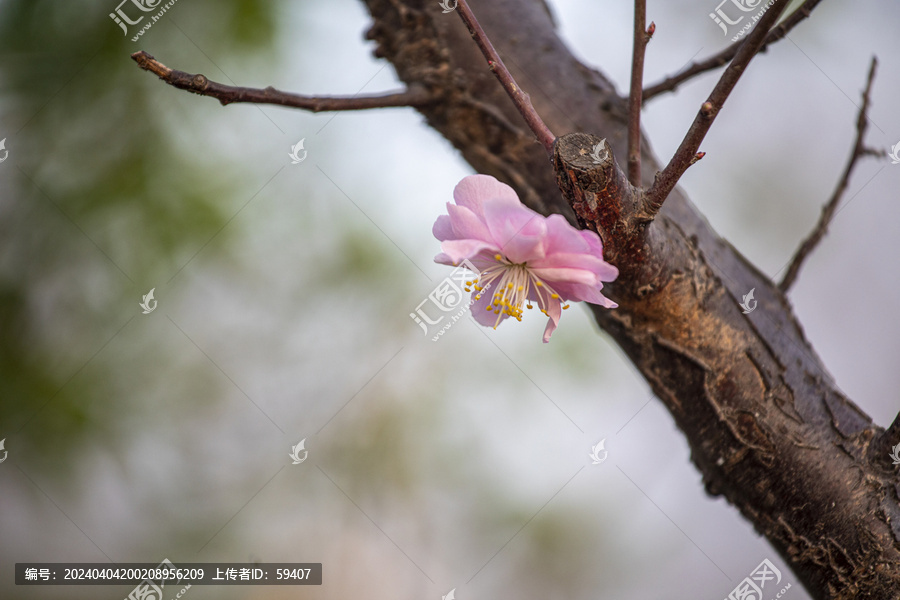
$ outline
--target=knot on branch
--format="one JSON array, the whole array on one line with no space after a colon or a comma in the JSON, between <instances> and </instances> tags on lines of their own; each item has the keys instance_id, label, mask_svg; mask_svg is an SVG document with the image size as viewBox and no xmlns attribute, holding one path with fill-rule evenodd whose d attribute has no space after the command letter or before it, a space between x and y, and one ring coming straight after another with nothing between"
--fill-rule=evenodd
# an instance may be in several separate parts
<instances>
[{"instance_id":1,"label":"knot on branch","mask_svg":"<svg viewBox=\"0 0 900 600\"><path fill-rule=\"evenodd\" d=\"M611 147L605 140L586 133L570 133L557 139L553 150L553 163L559 188L576 215L580 227L594 231L601 237L604 249L604 259L620 269L620 282L628 281L627 285L646 290L649 283L655 289L665 269L658 251L655 257L651 251L655 228L642 209L642 193L630 184L625 174L618 165Z\"/></svg>"},{"instance_id":2,"label":"knot on branch","mask_svg":"<svg viewBox=\"0 0 900 600\"><path fill-rule=\"evenodd\" d=\"M575 213L582 227L596 231L600 235L605 247L614 245L615 237L621 238L628 228L627 217L634 205L635 192L618 165L607 141L588 134L573 133L562 136L555 143L553 159L558 185Z\"/></svg>"}]
</instances>

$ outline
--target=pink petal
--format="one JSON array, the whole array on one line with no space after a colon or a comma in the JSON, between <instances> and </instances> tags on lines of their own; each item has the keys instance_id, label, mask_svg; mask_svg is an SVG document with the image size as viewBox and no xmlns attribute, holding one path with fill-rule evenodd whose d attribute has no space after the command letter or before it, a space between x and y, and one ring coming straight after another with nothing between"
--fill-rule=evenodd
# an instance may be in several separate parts
<instances>
[{"instance_id":1,"label":"pink petal","mask_svg":"<svg viewBox=\"0 0 900 600\"><path fill-rule=\"evenodd\" d=\"M453 229L449 215L439 215L433 226L432 232L436 239L443 241L454 237Z\"/></svg>"},{"instance_id":2,"label":"pink petal","mask_svg":"<svg viewBox=\"0 0 900 600\"><path fill-rule=\"evenodd\" d=\"M581 237L588 243L590 248L589 252L594 255L601 256L603 250L602 241L597 233L587 230L578 230Z\"/></svg>"},{"instance_id":3,"label":"pink petal","mask_svg":"<svg viewBox=\"0 0 900 600\"><path fill-rule=\"evenodd\" d=\"M443 254L449 257L453 263L457 264L463 260L473 257L483 250L488 250L497 251L496 247L486 242L479 240L465 239L459 240L446 240L441 243L441 247Z\"/></svg>"},{"instance_id":4,"label":"pink petal","mask_svg":"<svg viewBox=\"0 0 900 600\"><path fill-rule=\"evenodd\" d=\"M520 231L513 235L511 239L501 246L502 252L512 263L529 263L543 259L546 254L546 245L545 224L542 217L536 216Z\"/></svg>"},{"instance_id":5,"label":"pink petal","mask_svg":"<svg viewBox=\"0 0 900 600\"><path fill-rule=\"evenodd\" d=\"M556 329L561 315L561 304L560 300L551 298L547 306L548 320L543 336L543 342L548 343L552 334Z\"/></svg>"},{"instance_id":6,"label":"pink petal","mask_svg":"<svg viewBox=\"0 0 900 600\"><path fill-rule=\"evenodd\" d=\"M590 254L574 254L554 253L540 260L529 262L529 267L533 269L545 269L564 268L586 270L591 272L602 281L612 281L618 276L618 271L615 267L604 261L601 257Z\"/></svg>"},{"instance_id":7,"label":"pink petal","mask_svg":"<svg viewBox=\"0 0 900 600\"><path fill-rule=\"evenodd\" d=\"M547 250L548 254L557 252L564 253L593 253L590 245L581 233L589 233L597 237L593 232L585 232L574 228L562 215L556 214L547 217L546 223L548 235Z\"/></svg>"},{"instance_id":8,"label":"pink petal","mask_svg":"<svg viewBox=\"0 0 900 600\"><path fill-rule=\"evenodd\" d=\"M564 299L576 301L582 301L587 302L608 308L616 308L618 305L600 292L598 287L578 284L558 284L557 291ZM599 287L602 288L602 283Z\"/></svg>"},{"instance_id":9,"label":"pink petal","mask_svg":"<svg viewBox=\"0 0 900 600\"><path fill-rule=\"evenodd\" d=\"M487 327L495 327L495 323L500 324L496 321L499 315L501 322L509 316L505 314L496 315L493 310L487 310L492 302L493 294L490 290L483 290L481 293L482 297L474 302L471 308L473 318L480 324Z\"/></svg>"},{"instance_id":10,"label":"pink petal","mask_svg":"<svg viewBox=\"0 0 900 600\"><path fill-rule=\"evenodd\" d=\"M584 269L568 268L535 268L529 270L535 275L549 284L553 287L557 287L561 284L570 283L589 285L597 285L599 281L596 275L592 272Z\"/></svg>"},{"instance_id":11,"label":"pink petal","mask_svg":"<svg viewBox=\"0 0 900 600\"><path fill-rule=\"evenodd\" d=\"M442 264L450 266L456 266L453 261L447 254L443 253L439 253L439 254L435 256L434 261L435 263Z\"/></svg>"},{"instance_id":12,"label":"pink petal","mask_svg":"<svg viewBox=\"0 0 900 600\"><path fill-rule=\"evenodd\" d=\"M493 240L484 221L477 216L473 211L468 208L447 203L447 208L452 229L455 239L461 239L466 238L487 241Z\"/></svg>"},{"instance_id":13,"label":"pink petal","mask_svg":"<svg viewBox=\"0 0 900 600\"><path fill-rule=\"evenodd\" d=\"M510 206L521 205L518 196L510 186L500 182L492 176L476 174L464 178L456 187L453 194L456 204L468 208L479 217L483 218L484 212L481 205L485 199L495 199Z\"/></svg>"},{"instance_id":14,"label":"pink petal","mask_svg":"<svg viewBox=\"0 0 900 600\"><path fill-rule=\"evenodd\" d=\"M493 238L503 250L502 254L514 263L522 263L543 258L546 254L544 244L546 237L546 222L542 216L520 204L514 207L501 202L492 200L484 202L485 220Z\"/></svg>"}]
</instances>

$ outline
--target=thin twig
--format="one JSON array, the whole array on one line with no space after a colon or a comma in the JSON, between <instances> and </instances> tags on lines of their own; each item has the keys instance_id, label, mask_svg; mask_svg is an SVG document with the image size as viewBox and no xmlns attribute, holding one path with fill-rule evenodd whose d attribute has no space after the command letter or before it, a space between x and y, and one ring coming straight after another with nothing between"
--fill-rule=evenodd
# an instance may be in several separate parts
<instances>
[{"instance_id":1,"label":"thin twig","mask_svg":"<svg viewBox=\"0 0 900 600\"><path fill-rule=\"evenodd\" d=\"M703 155L696 152L722 107L752 59L758 52L771 28L788 4L790 0L775 0L773 5L765 12L740 48L737 54L722 75L707 100L702 105L683 141L663 171L657 173L654 181L644 198L644 208L645 218L652 219L656 214L671 191L689 166L697 162Z\"/></svg>"},{"instance_id":2,"label":"thin twig","mask_svg":"<svg viewBox=\"0 0 900 600\"><path fill-rule=\"evenodd\" d=\"M466 0L458 0L457 11L465 24L480 50L487 60L489 66L503 87L530 128L550 156L553 151L553 143L557 137L549 129L535 110L528 95L517 84L503 62L471 10Z\"/></svg>"},{"instance_id":3,"label":"thin twig","mask_svg":"<svg viewBox=\"0 0 900 600\"><path fill-rule=\"evenodd\" d=\"M663 93L673 91L682 83L700 74L724 65L733 59L741 46L741 42L736 42L721 51L701 61L693 63L674 75L644 89L643 94L644 101ZM769 32L759 52L764 52L770 45L784 38L799 23L809 17L812 11L821 0L806 0L803 4Z\"/></svg>"},{"instance_id":4,"label":"thin twig","mask_svg":"<svg viewBox=\"0 0 900 600\"><path fill-rule=\"evenodd\" d=\"M828 203L824 206L818 222L813 230L800 246L794 255L786 273L779 286L782 292L787 292L796 279L804 261L815 248L827 232L828 227L848 186L850 177L858 160L864 156L878 153L865 147L864 138L868 125L867 111L870 101L870 93L876 71L877 59L873 56L865 89L862 96L862 105L859 110L856 127L857 133L855 143L848 161L841 177Z\"/></svg>"},{"instance_id":5,"label":"thin twig","mask_svg":"<svg viewBox=\"0 0 900 600\"><path fill-rule=\"evenodd\" d=\"M141 69L154 73L162 80L171 85L200 95L214 97L223 105L239 103L272 104L303 109L313 112L358 110L393 107L411 107L424 106L437 100L422 87L412 87L406 91L375 96L329 97L306 96L280 91L272 87L263 89L232 86L211 81L201 74L192 74L168 68L143 50L131 55Z\"/></svg>"},{"instance_id":6,"label":"thin twig","mask_svg":"<svg viewBox=\"0 0 900 600\"><path fill-rule=\"evenodd\" d=\"M640 125L642 102L642 94L644 63L646 47L655 30L655 24L651 23L650 28L645 30L646 24L646 0L635 0L633 49L629 106L628 135L628 176L631 184L636 187L641 187L641 130Z\"/></svg>"}]
</instances>

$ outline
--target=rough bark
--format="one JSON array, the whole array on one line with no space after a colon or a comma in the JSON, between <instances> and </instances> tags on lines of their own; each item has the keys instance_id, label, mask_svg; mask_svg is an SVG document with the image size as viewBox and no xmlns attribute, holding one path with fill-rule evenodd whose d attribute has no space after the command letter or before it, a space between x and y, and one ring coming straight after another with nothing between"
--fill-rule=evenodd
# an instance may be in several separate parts
<instances>
[{"instance_id":1,"label":"rough bark","mask_svg":"<svg viewBox=\"0 0 900 600\"><path fill-rule=\"evenodd\" d=\"M784 293L714 232L677 187L653 221L640 217L638 201L614 160L626 156L626 105L603 75L579 63L557 37L550 14L541 0L469 0L484 29L550 129L560 136L552 165L489 70L456 14L443 14L436 0L364 0L375 22L368 36L377 42L376 54L390 60L407 85L422 85L441 101L418 108L431 126L452 142L477 172L491 174L513 186L526 204L545 214L556 212L602 235L608 260L619 267L621 276L603 292L621 305L615 310L593 310L597 323L624 349L686 435L709 494L725 496L772 544L815 598L900 599L900 486L897 469L885 455L900 431L897 423L887 433L841 393L806 338ZM659 166L644 140L642 179L647 188ZM598 166L585 153L603 137L609 144L610 160ZM749 314L743 314L738 303L753 288L759 306ZM625 192L610 201L610 186L621 186Z\"/></svg>"}]
</instances>

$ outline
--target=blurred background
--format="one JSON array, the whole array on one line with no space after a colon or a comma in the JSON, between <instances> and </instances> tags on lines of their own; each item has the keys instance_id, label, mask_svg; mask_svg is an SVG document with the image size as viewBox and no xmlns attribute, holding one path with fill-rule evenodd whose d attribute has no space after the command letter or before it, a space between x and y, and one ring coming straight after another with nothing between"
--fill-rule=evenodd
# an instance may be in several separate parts
<instances>
[{"instance_id":1,"label":"blurred background","mask_svg":"<svg viewBox=\"0 0 900 600\"><path fill-rule=\"evenodd\" d=\"M109 16L119 0L0 0L0 135L9 154L0 165L0 435L9 457L0 466L0 598L124 598L132 587L15 587L15 562L322 562L325 584L314 587L191 587L188 598L440 598L455 588L455 598L722 598L766 557L781 569L792 600L809 597L770 546L724 501L706 496L682 435L636 371L580 307L567 312L551 343L542 345L543 318L486 330L463 318L434 343L409 316L450 270L431 261L439 248L430 227L470 166L410 108L318 115L270 106L230 105L176 90L137 68L129 54L144 49L169 66L228 83L318 94L376 93L401 87L390 64L373 58L363 37L371 19L357 0L179 0L134 43ZM860 3L832 0L753 63L703 145L706 157L681 183L717 230L765 272L780 278L796 246L814 225L852 148L858 107L871 55L879 55L867 145L886 149L900 141L900 55L895 44L900 5L889 0ZM806 265L790 296L806 332L844 392L884 427L898 411L900 285L893 259L900 252L899 165L869 157L858 166L828 236ZM551 0L550 7L572 51L627 90L632 2ZM716 2L650 0L648 14L658 28L647 55L648 84L730 43L709 16ZM658 156L670 157L719 71L648 102L643 124ZM609 459L595 466L588 454L603 439ZM308 458L296 466L288 454L303 439ZM153 288L157 307L145 315L138 303ZM288 153L302 139L307 157L294 165Z\"/></svg>"}]
</instances>

